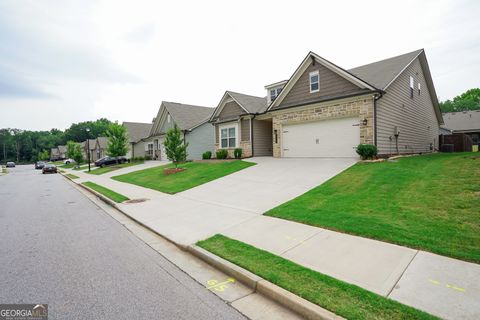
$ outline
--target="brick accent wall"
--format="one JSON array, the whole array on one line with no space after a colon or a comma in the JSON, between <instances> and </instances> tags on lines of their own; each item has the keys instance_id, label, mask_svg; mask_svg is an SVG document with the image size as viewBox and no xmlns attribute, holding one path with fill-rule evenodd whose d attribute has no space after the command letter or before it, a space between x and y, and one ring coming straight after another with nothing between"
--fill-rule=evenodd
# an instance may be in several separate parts
<instances>
[{"instance_id":1,"label":"brick accent wall","mask_svg":"<svg viewBox=\"0 0 480 320\"><path fill-rule=\"evenodd\" d=\"M282 153L281 151L282 125L312 121L329 120L338 118L357 117L361 120L367 119L367 125L360 125L360 143L374 144L374 128L373 97L356 97L348 100L336 101L328 103L313 104L309 106L287 109L272 114L273 128L273 157L281 157ZM277 132L277 139L275 139L275 129Z\"/></svg>"}]
</instances>

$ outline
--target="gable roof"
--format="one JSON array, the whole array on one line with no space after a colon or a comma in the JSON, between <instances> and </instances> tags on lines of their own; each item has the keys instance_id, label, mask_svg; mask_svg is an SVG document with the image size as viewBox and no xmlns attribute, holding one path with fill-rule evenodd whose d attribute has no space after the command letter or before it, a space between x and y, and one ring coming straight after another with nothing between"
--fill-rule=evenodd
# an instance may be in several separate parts
<instances>
[{"instance_id":1,"label":"gable roof","mask_svg":"<svg viewBox=\"0 0 480 320\"><path fill-rule=\"evenodd\" d=\"M443 113L443 118L445 123L445 127L451 130L456 131L462 131L467 132L480 131L480 110L475 110L473 111L463 111L457 112Z\"/></svg>"},{"instance_id":2,"label":"gable roof","mask_svg":"<svg viewBox=\"0 0 480 320\"><path fill-rule=\"evenodd\" d=\"M99 147L99 148L104 149L108 148L107 147L108 138L106 137L98 137L97 140Z\"/></svg>"},{"instance_id":3,"label":"gable roof","mask_svg":"<svg viewBox=\"0 0 480 320\"><path fill-rule=\"evenodd\" d=\"M236 102L245 112L244 114L257 114L264 113L267 109L268 106L266 97L261 97L244 94L231 91L226 91L223 96L220 102L211 116L210 120L212 121L216 115L218 115L222 110L225 104L229 102L229 98Z\"/></svg>"},{"instance_id":4,"label":"gable roof","mask_svg":"<svg viewBox=\"0 0 480 320\"><path fill-rule=\"evenodd\" d=\"M207 122L215 108L201 106L191 105L179 103L162 101L159 110L149 134L151 137L159 129L167 117L167 112L173 119L181 131L188 130L192 130L201 124Z\"/></svg>"},{"instance_id":5,"label":"gable roof","mask_svg":"<svg viewBox=\"0 0 480 320\"><path fill-rule=\"evenodd\" d=\"M287 82L280 93L275 100L271 102L267 110L273 109L272 107L280 105L283 100L287 95L301 76L306 70L310 64L314 61L322 65L340 76L356 85L361 89L367 89L373 91L377 91L379 89L369 83L353 74L329 61L314 53L310 51L299 66L292 75Z\"/></svg>"},{"instance_id":6,"label":"gable roof","mask_svg":"<svg viewBox=\"0 0 480 320\"><path fill-rule=\"evenodd\" d=\"M377 88L383 90L387 89L390 84L409 66L423 51L423 48L415 51L404 54L386 59L347 70L349 72L373 85Z\"/></svg>"},{"instance_id":7,"label":"gable roof","mask_svg":"<svg viewBox=\"0 0 480 320\"><path fill-rule=\"evenodd\" d=\"M123 124L122 125L126 127L128 136L131 143L135 143L139 141L144 138L148 137L149 134L153 124L151 123L128 122L123 122Z\"/></svg>"},{"instance_id":8,"label":"gable roof","mask_svg":"<svg viewBox=\"0 0 480 320\"><path fill-rule=\"evenodd\" d=\"M67 151L67 146L65 145L59 145L58 148L58 152L61 153L66 153Z\"/></svg>"}]
</instances>

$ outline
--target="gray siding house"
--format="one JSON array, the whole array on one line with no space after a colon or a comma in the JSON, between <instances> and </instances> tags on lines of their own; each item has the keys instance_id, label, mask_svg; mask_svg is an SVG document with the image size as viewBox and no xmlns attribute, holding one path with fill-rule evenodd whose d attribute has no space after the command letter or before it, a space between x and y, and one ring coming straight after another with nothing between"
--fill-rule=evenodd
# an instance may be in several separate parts
<instances>
[{"instance_id":1,"label":"gray siding house","mask_svg":"<svg viewBox=\"0 0 480 320\"><path fill-rule=\"evenodd\" d=\"M129 140L129 146L128 151L126 157L129 159L139 157L145 157L146 154L145 143L142 139L147 138L149 135L153 124L151 123L126 122L123 122L122 126L126 127Z\"/></svg>"},{"instance_id":2,"label":"gray siding house","mask_svg":"<svg viewBox=\"0 0 480 320\"><path fill-rule=\"evenodd\" d=\"M480 110L473 110L471 111L463 111L446 113L442 114L445 121L445 125L443 130L448 130L452 133L462 133L467 135L471 138L474 145L480 145Z\"/></svg>"},{"instance_id":3,"label":"gray siding house","mask_svg":"<svg viewBox=\"0 0 480 320\"><path fill-rule=\"evenodd\" d=\"M401 154L431 152L438 148L438 137L439 127L443 121L425 53L423 49L348 70L343 69L311 51L289 79L266 86L268 107L264 113L256 116L258 121L271 121L273 130L262 134L269 134L272 140L273 152L274 157L356 157L356 146L361 143L376 144L380 155Z\"/></svg>"},{"instance_id":4,"label":"gray siding house","mask_svg":"<svg viewBox=\"0 0 480 320\"><path fill-rule=\"evenodd\" d=\"M145 151L152 159L167 160L164 144L165 133L176 124L182 132L185 142L189 143L187 148L188 160L195 160L202 159L202 153L206 151L214 151L214 128L208 121L214 109L214 108L191 105L171 102L162 102L148 137L142 140L145 144Z\"/></svg>"},{"instance_id":5,"label":"gray siding house","mask_svg":"<svg viewBox=\"0 0 480 320\"><path fill-rule=\"evenodd\" d=\"M255 117L265 112L268 106L267 102L267 98L248 95L230 91L226 91L211 117L210 121L215 127L215 150L221 149L225 149L229 152L229 156L233 158L233 150L237 148L241 148L243 152L241 157L262 156L272 156L273 152L272 145L272 123L271 119L259 120Z\"/></svg>"}]
</instances>

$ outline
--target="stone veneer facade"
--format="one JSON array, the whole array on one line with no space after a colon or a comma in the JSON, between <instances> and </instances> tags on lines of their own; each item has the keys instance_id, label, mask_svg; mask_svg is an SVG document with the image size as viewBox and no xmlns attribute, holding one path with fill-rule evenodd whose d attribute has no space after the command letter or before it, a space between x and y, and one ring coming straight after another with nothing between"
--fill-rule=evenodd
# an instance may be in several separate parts
<instances>
[{"instance_id":1,"label":"stone veneer facade","mask_svg":"<svg viewBox=\"0 0 480 320\"><path fill-rule=\"evenodd\" d=\"M273 156L278 158L282 156L282 152L281 148L282 130L282 125L290 124L313 121L327 120L350 117L358 117L360 121L367 118L367 125L360 124L360 143L374 144L374 104L372 96L363 96L347 99L328 102L312 104L307 106L297 107L275 111L272 112L272 119L273 123L272 127L273 141ZM275 130L277 130L277 141L275 141Z\"/></svg>"},{"instance_id":2,"label":"stone veneer facade","mask_svg":"<svg viewBox=\"0 0 480 320\"><path fill-rule=\"evenodd\" d=\"M243 134L239 133L239 139L240 139L238 147L242 149L242 158L245 158L252 157L252 148L251 141L246 140L242 140L242 135ZM236 148L223 148L227 150L229 159L230 158L234 158L234 149ZM215 148L215 152L220 149L220 143L216 141L214 145ZM242 131L241 126L244 124L241 122L239 122L238 127L240 132ZM219 130L219 126L215 124L215 130L217 131ZM220 140L220 134L219 132L215 134ZM212 157L216 157L215 153L214 155L213 153Z\"/></svg>"}]
</instances>

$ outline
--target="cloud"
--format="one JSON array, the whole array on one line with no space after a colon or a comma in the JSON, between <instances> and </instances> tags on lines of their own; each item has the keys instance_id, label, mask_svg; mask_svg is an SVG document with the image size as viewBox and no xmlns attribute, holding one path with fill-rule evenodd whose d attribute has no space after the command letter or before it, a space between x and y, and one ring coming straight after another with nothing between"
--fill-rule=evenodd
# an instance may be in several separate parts
<instances>
[{"instance_id":1,"label":"cloud","mask_svg":"<svg viewBox=\"0 0 480 320\"><path fill-rule=\"evenodd\" d=\"M154 25L150 23L151 24L145 24L134 29L130 32L126 34L125 39L128 41L133 42L144 43L148 42L153 39L155 32L155 27Z\"/></svg>"}]
</instances>

